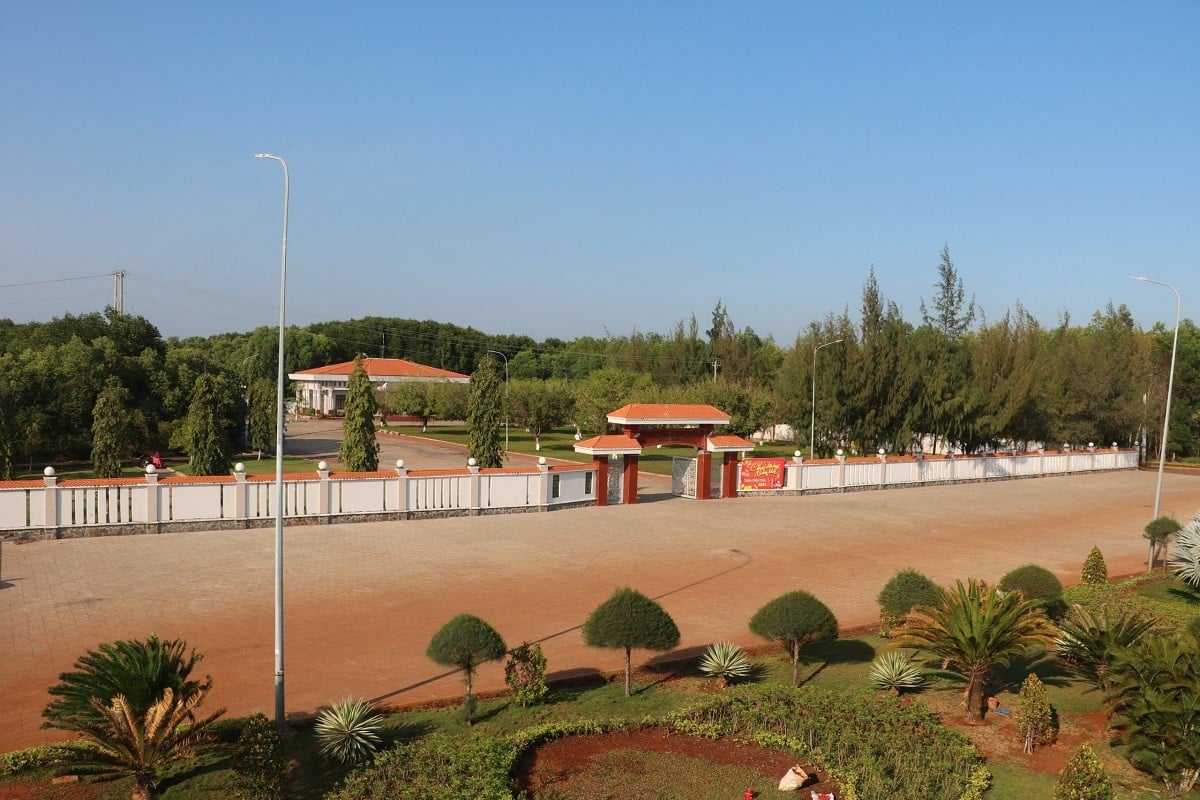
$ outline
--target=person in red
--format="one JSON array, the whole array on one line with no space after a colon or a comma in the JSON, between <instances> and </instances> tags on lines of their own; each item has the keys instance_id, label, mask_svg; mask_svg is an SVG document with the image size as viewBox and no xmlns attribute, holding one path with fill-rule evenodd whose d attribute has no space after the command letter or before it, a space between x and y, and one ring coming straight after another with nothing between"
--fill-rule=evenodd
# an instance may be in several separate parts
<instances>
[{"instance_id":1,"label":"person in red","mask_svg":"<svg viewBox=\"0 0 1200 800\"><path fill-rule=\"evenodd\" d=\"M163 462L160 454L157 450L151 455L151 462L156 469L163 469Z\"/></svg>"}]
</instances>

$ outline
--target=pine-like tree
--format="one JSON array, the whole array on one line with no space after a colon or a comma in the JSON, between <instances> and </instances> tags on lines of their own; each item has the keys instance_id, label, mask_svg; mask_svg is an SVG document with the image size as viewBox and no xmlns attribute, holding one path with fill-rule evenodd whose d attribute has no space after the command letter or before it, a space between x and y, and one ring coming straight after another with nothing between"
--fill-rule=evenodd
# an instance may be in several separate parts
<instances>
[{"instance_id":1,"label":"pine-like tree","mask_svg":"<svg viewBox=\"0 0 1200 800\"><path fill-rule=\"evenodd\" d=\"M346 400L344 407L343 437L339 458L346 470L354 472L368 472L377 470L379 449L374 421L378 406L369 378L362 365L362 356L357 356L354 362L354 368L348 379Z\"/></svg>"},{"instance_id":2,"label":"pine-like tree","mask_svg":"<svg viewBox=\"0 0 1200 800\"><path fill-rule=\"evenodd\" d=\"M218 376L206 373L199 376L195 382L186 422L186 449L190 458L190 467L193 475L219 475L229 472L232 449L229 435L230 425L230 396L228 381Z\"/></svg>"},{"instance_id":3,"label":"pine-like tree","mask_svg":"<svg viewBox=\"0 0 1200 800\"><path fill-rule=\"evenodd\" d=\"M259 378L252 382L249 388L248 428L249 436L249 445L261 458L263 451L270 451L274 449L277 420L277 387L274 381L263 378Z\"/></svg>"},{"instance_id":4,"label":"pine-like tree","mask_svg":"<svg viewBox=\"0 0 1200 800\"><path fill-rule=\"evenodd\" d=\"M127 452L130 442L130 408L129 393L116 378L110 378L98 396L93 411L91 458L95 475L101 478L119 477L121 473L121 459Z\"/></svg>"},{"instance_id":5,"label":"pine-like tree","mask_svg":"<svg viewBox=\"0 0 1200 800\"><path fill-rule=\"evenodd\" d=\"M469 409L467 419L469 430L469 453L479 466L485 468L502 466L502 458L500 428L500 418L502 411L502 388L500 376L494 360L489 355L482 360L471 377Z\"/></svg>"},{"instance_id":6,"label":"pine-like tree","mask_svg":"<svg viewBox=\"0 0 1200 800\"><path fill-rule=\"evenodd\" d=\"M1053 800L1112 800L1114 792L1111 780L1094 752L1088 744L1083 744L1060 773L1053 792Z\"/></svg>"},{"instance_id":7,"label":"pine-like tree","mask_svg":"<svg viewBox=\"0 0 1200 800\"><path fill-rule=\"evenodd\" d=\"M1088 585L1099 585L1107 583L1108 576L1106 563L1098 546L1094 546L1084 562L1081 572L1081 582Z\"/></svg>"},{"instance_id":8,"label":"pine-like tree","mask_svg":"<svg viewBox=\"0 0 1200 800\"><path fill-rule=\"evenodd\" d=\"M1023 737L1023 749L1026 754L1032 754L1036 747L1053 743L1055 737L1054 712L1046 693L1045 686L1035 673L1027 676L1020 689L1017 703L1016 724Z\"/></svg>"}]
</instances>

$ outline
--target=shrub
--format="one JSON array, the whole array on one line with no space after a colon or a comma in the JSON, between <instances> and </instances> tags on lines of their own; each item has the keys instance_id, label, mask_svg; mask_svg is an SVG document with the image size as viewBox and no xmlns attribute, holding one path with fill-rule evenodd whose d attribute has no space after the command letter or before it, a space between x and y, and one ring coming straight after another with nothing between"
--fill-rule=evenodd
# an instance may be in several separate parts
<instances>
[{"instance_id":1,"label":"shrub","mask_svg":"<svg viewBox=\"0 0 1200 800\"><path fill-rule=\"evenodd\" d=\"M582 629L585 642L588 646L625 650L625 697L631 696L631 649L638 648L660 651L667 651L677 646L680 640L678 627L668 613L655 601L629 587L618 590L606 601L596 608L585 622Z\"/></svg>"},{"instance_id":2,"label":"shrub","mask_svg":"<svg viewBox=\"0 0 1200 800\"><path fill-rule=\"evenodd\" d=\"M1055 575L1043 567L1033 564L1028 564L1010 571L1001 580L997 587L1003 592L1014 591L1020 592L1025 599L1040 602L1049 615L1055 618L1061 617L1066 608L1063 602L1063 586Z\"/></svg>"},{"instance_id":3,"label":"shrub","mask_svg":"<svg viewBox=\"0 0 1200 800\"><path fill-rule=\"evenodd\" d=\"M917 606L926 606L936 604L939 598L937 586L926 576L913 568L907 568L897 572L884 586L877 597L881 612L882 636L890 635L891 628L900 623L905 615Z\"/></svg>"},{"instance_id":4,"label":"shrub","mask_svg":"<svg viewBox=\"0 0 1200 800\"><path fill-rule=\"evenodd\" d=\"M247 800L282 800L288 796L287 774L288 762L282 737L272 722L259 712L245 720L231 756L231 764L239 780L238 797Z\"/></svg>"},{"instance_id":5,"label":"shrub","mask_svg":"<svg viewBox=\"0 0 1200 800\"><path fill-rule=\"evenodd\" d=\"M1166 545L1171 536L1180 531L1182 526L1174 517L1167 515L1162 515L1149 522L1144 528L1144 537L1151 542L1151 565L1156 560Z\"/></svg>"},{"instance_id":6,"label":"shrub","mask_svg":"<svg viewBox=\"0 0 1200 800\"><path fill-rule=\"evenodd\" d=\"M798 590L784 594L767 603L754 614L749 623L752 632L766 639L777 641L788 651L792 665L793 685L798 684L798 666L803 647L819 641L838 638L838 622L831 610L817 598L807 592Z\"/></svg>"},{"instance_id":7,"label":"shrub","mask_svg":"<svg viewBox=\"0 0 1200 800\"><path fill-rule=\"evenodd\" d=\"M375 753L382 741L382 721L369 703L349 697L320 712L313 729L321 754L341 763L356 764L367 760Z\"/></svg>"},{"instance_id":8,"label":"shrub","mask_svg":"<svg viewBox=\"0 0 1200 800\"><path fill-rule=\"evenodd\" d=\"M1105 691L1109 686L1109 670L1119 652L1134 645L1155 628L1154 620L1134 610L1111 605L1101 605L1091 609L1075 604L1068 616L1059 624L1060 632L1055 644L1056 654L1076 673Z\"/></svg>"},{"instance_id":9,"label":"shrub","mask_svg":"<svg viewBox=\"0 0 1200 800\"><path fill-rule=\"evenodd\" d=\"M70 755L71 750L84 745L80 743L66 743L64 744L42 746L0 754L0 779L15 776L34 771L56 766Z\"/></svg>"},{"instance_id":10,"label":"shrub","mask_svg":"<svg viewBox=\"0 0 1200 800\"><path fill-rule=\"evenodd\" d=\"M742 650L737 645L727 642L720 642L709 645L699 663L699 669L701 673L714 678L721 678L727 683L750 676L753 668L750 661Z\"/></svg>"},{"instance_id":11,"label":"shrub","mask_svg":"<svg viewBox=\"0 0 1200 800\"><path fill-rule=\"evenodd\" d=\"M1090 585L1106 584L1108 578L1107 565L1098 546L1094 546L1084 562L1081 572L1081 582Z\"/></svg>"},{"instance_id":12,"label":"shrub","mask_svg":"<svg viewBox=\"0 0 1200 800\"><path fill-rule=\"evenodd\" d=\"M1025 754L1032 754L1036 747L1053 743L1056 737L1055 724L1055 714L1047 696L1044 685L1036 674L1029 674L1022 685L1018 697L1015 719L1018 730L1023 736L1023 746Z\"/></svg>"},{"instance_id":13,"label":"shrub","mask_svg":"<svg viewBox=\"0 0 1200 800\"><path fill-rule=\"evenodd\" d=\"M1188 632L1194 637L1200 640L1200 616L1196 616L1191 619L1187 625Z\"/></svg>"},{"instance_id":14,"label":"shrub","mask_svg":"<svg viewBox=\"0 0 1200 800\"><path fill-rule=\"evenodd\" d=\"M547 662L540 644L524 642L509 652L509 659L505 665L505 680L511 691L514 698L520 706L525 707L541 703L550 692L545 680Z\"/></svg>"},{"instance_id":15,"label":"shrub","mask_svg":"<svg viewBox=\"0 0 1200 800\"><path fill-rule=\"evenodd\" d=\"M1097 757L1088 744L1084 744L1076 752L1059 775L1053 794L1053 800L1112 800L1114 792L1111 781Z\"/></svg>"},{"instance_id":16,"label":"shrub","mask_svg":"<svg viewBox=\"0 0 1200 800\"><path fill-rule=\"evenodd\" d=\"M891 692L898 695L904 691L920 689L926 683L921 668L915 659L915 654L910 651L889 651L876 656L869 669L869 680L876 689Z\"/></svg>"},{"instance_id":17,"label":"shrub","mask_svg":"<svg viewBox=\"0 0 1200 800\"><path fill-rule=\"evenodd\" d=\"M475 701L472 690L472 684L475 671L480 664L503 658L508 649L499 633L481 618L468 614L461 614L449 621L435 633L427 649L426 655L440 665L456 667L462 670L465 688L464 701L462 709L466 723L471 725Z\"/></svg>"},{"instance_id":18,"label":"shrub","mask_svg":"<svg viewBox=\"0 0 1200 800\"><path fill-rule=\"evenodd\" d=\"M474 800L512 800L508 777L515 758L515 746L509 742L484 734L476 734L464 739L436 733L410 743L402 744L379 755L371 765L353 771L347 778L342 788L328 796L329 800L459 800L470 797Z\"/></svg>"}]
</instances>

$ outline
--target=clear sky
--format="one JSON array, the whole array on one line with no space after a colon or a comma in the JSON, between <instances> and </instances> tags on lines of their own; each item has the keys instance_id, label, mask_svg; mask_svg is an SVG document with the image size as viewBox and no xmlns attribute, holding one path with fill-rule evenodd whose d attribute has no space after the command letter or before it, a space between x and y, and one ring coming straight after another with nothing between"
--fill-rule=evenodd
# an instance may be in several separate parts
<instances>
[{"instance_id":1,"label":"clear sky","mask_svg":"<svg viewBox=\"0 0 1200 800\"><path fill-rule=\"evenodd\" d=\"M992 320L1019 301L1047 326L1064 311L1080 324L1109 301L1128 304L1142 326L1174 319L1171 291L1128 280L1134 272L1177 285L1185 316L1200 317L1200 164L1200 4L1193 2L1065 3L719 2L173 3L0 1L0 315L23 321L102 309L112 298L108 277L20 287L12 284L126 271L125 310L146 316L168 336L248 329L277 322L282 173L278 163L251 159L260 150L284 155L291 171L287 321L298 324L371 315L437 319L494 332L563 337L664 330L694 312L704 328L719 297L734 320L786 345L811 321L849 306L856 319L862 284L873 264L882 290L913 322L932 293L940 247L948 243L966 287Z\"/></svg>"}]
</instances>

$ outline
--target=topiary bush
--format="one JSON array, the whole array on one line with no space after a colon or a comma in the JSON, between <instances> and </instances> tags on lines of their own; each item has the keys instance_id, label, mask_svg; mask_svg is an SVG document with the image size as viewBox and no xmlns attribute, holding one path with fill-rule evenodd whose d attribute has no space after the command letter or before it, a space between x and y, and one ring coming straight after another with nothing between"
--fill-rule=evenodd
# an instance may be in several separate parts
<instances>
[{"instance_id":1,"label":"topiary bush","mask_svg":"<svg viewBox=\"0 0 1200 800\"><path fill-rule=\"evenodd\" d=\"M1043 567L1033 564L1027 564L1011 571L1002 578L997 588L1004 592L1018 591L1028 600L1039 601L1052 618L1060 618L1067 611L1063 599L1063 586L1055 575Z\"/></svg>"},{"instance_id":2,"label":"topiary bush","mask_svg":"<svg viewBox=\"0 0 1200 800\"><path fill-rule=\"evenodd\" d=\"M1081 583L1089 585L1098 585L1107 583L1108 575L1106 563L1098 546L1094 546L1084 562L1081 572Z\"/></svg>"},{"instance_id":3,"label":"topiary bush","mask_svg":"<svg viewBox=\"0 0 1200 800\"><path fill-rule=\"evenodd\" d=\"M1112 800L1114 792L1111 780L1097 757L1088 744L1083 744L1060 773L1053 792L1053 800Z\"/></svg>"},{"instance_id":4,"label":"topiary bush","mask_svg":"<svg viewBox=\"0 0 1200 800\"><path fill-rule=\"evenodd\" d=\"M1038 746L1052 744L1056 738L1055 713L1046 694L1045 686L1036 674L1030 674L1026 678L1021 687L1018 697L1015 718L1018 730L1023 738L1023 749L1026 754L1032 754Z\"/></svg>"},{"instance_id":5,"label":"topiary bush","mask_svg":"<svg viewBox=\"0 0 1200 800\"><path fill-rule=\"evenodd\" d=\"M781 644L789 654L792 667L792 679L794 685L798 684L798 666L803 649L809 645L820 641L837 639L838 633L838 622L832 611L823 603L808 592L797 590L780 596L769 602L757 611L748 623L751 631L761 637Z\"/></svg>"},{"instance_id":6,"label":"topiary bush","mask_svg":"<svg viewBox=\"0 0 1200 800\"><path fill-rule=\"evenodd\" d=\"M505 665L505 680L519 706L526 707L541 703L550 692L545 680L547 661L539 644L524 642L509 652L509 658Z\"/></svg>"},{"instance_id":7,"label":"topiary bush","mask_svg":"<svg viewBox=\"0 0 1200 800\"><path fill-rule=\"evenodd\" d=\"M899 571L884 585L877 597L880 608L881 622L882 626L881 635L889 636L892 628L901 622L905 616L916 606L932 605L938 602L938 588L927 576L913 568L907 568Z\"/></svg>"},{"instance_id":8,"label":"topiary bush","mask_svg":"<svg viewBox=\"0 0 1200 800\"><path fill-rule=\"evenodd\" d=\"M1150 560L1152 565L1165 548L1170 538L1181 530L1181 524L1173 517L1169 515L1162 515L1149 522L1144 528L1144 537L1150 541L1151 547L1151 553Z\"/></svg>"}]
</instances>

